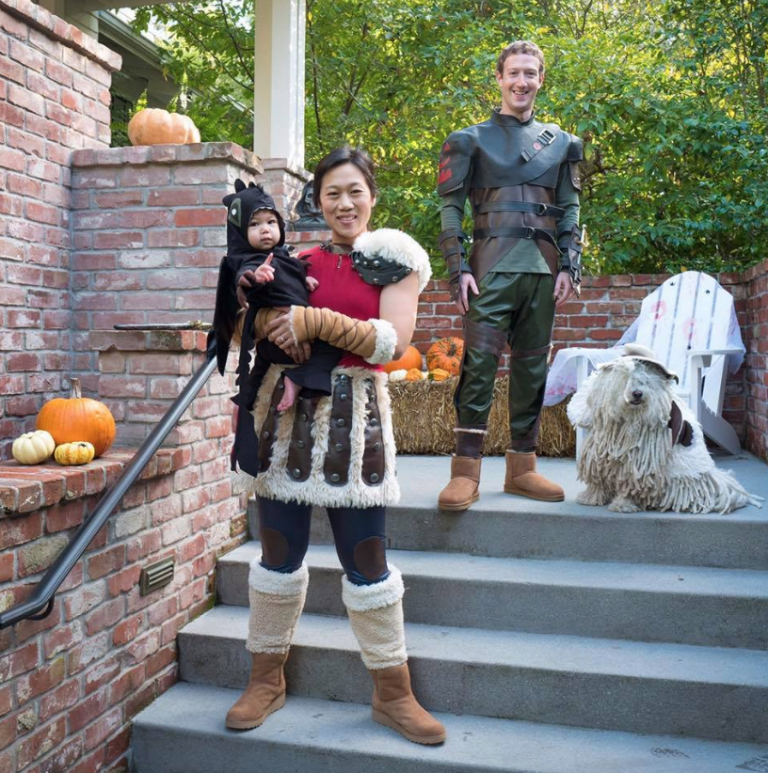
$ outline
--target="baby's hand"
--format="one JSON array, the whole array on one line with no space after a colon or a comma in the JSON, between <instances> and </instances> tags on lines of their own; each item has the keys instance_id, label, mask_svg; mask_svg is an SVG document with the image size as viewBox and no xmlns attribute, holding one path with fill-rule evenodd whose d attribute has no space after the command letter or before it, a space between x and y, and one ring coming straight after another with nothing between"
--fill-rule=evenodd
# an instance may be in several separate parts
<instances>
[{"instance_id":1,"label":"baby's hand","mask_svg":"<svg viewBox=\"0 0 768 773\"><path fill-rule=\"evenodd\" d=\"M271 252L264 262L254 271L256 280L260 285L274 280L274 275L275 269L271 264L274 255Z\"/></svg>"},{"instance_id":2,"label":"baby's hand","mask_svg":"<svg viewBox=\"0 0 768 773\"><path fill-rule=\"evenodd\" d=\"M306 286L309 291L312 292L319 286L319 282L316 278L312 277L306 277Z\"/></svg>"}]
</instances>

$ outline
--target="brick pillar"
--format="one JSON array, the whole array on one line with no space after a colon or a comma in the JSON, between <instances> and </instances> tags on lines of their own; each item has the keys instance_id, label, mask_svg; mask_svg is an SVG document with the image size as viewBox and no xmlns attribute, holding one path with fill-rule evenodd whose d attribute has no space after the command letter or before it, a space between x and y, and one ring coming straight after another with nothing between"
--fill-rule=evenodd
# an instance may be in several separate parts
<instances>
[{"instance_id":1,"label":"brick pillar","mask_svg":"<svg viewBox=\"0 0 768 773\"><path fill-rule=\"evenodd\" d=\"M263 172L257 156L231 143L207 143L190 145L166 145L77 152L73 159L73 224L74 250L71 269L74 332L73 344L76 351L75 370L80 371L85 393L97 391L96 362L88 341L88 331L109 329L117 323L212 321L219 264L226 251L226 211L221 198L233 191L234 179L241 178L247 184Z\"/></svg>"},{"instance_id":2,"label":"brick pillar","mask_svg":"<svg viewBox=\"0 0 768 773\"><path fill-rule=\"evenodd\" d=\"M0 393L4 398L0 403L0 457L9 455L10 439L34 427L34 417L44 402L54 396L62 387L60 372L71 369L71 318L68 269L70 258L70 158L75 149L108 147L110 139L109 89L112 72L120 68L121 57L29 0L0 0L0 352Z\"/></svg>"},{"instance_id":3,"label":"brick pillar","mask_svg":"<svg viewBox=\"0 0 768 773\"><path fill-rule=\"evenodd\" d=\"M302 167L290 164L285 158L266 158L261 160L263 172L255 181L263 183L265 187L273 197L278 208L284 218L288 221L296 218L294 209L301 196L304 185L312 178L312 174Z\"/></svg>"},{"instance_id":4,"label":"brick pillar","mask_svg":"<svg viewBox=\"0 0 768 773\"><path fill-rule=\"evenodd\" d=\"M89 344L98 354L99 381L98 397L110 407L117 425L117 446L136 446L148 435L198 369L204 365L206 334L198 331L104 331L90 332ZM216 371L164 443L164 447L191 444L196 462L211 461L219 475L228 470L228 456L232 441L231 416L233 405L229 398L235 391L230 374L223 378ZM235 366L233 356L230 365Z\"/></svg>"}]
</instances>

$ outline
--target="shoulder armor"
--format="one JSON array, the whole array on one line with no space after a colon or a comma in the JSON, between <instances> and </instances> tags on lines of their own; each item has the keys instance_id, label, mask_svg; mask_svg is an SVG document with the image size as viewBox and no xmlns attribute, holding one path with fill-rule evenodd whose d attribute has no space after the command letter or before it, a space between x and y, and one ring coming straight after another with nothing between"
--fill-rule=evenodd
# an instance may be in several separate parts
<instances>
[{"instance_id":1,"label":"shoulder armor","mask_svg":"<svg viewBox=\"0 0 768 773\"><path fill-rule=\"evenodd\" d=\"M437 186L438 194L443 196L461 187L469 172L472 152L472 139L465 130L452 133L443 144L440 155Z\"/></svg>"},{"instance_id":2,"label":"shoulder armor","mask_svg":"<svg viewBox=\"0 0 768 773\"><path fill-rule=\"evenodd\" d=\"M353 266L363 280L369 284L383 286L397 282L415 271L419 278L419 292L422 291L431 277L431 268L427 252L411 237L400 230L384 228L362 234L355 242L352 254Z\"/></svg>"},{"instance_id":3,"label":"shoulder armor","mask_svg":"<svg viewBox=\"0 0 768 773\"><path fill-rule=\"evenodd\" d=\"M568 136L570 140L568 151L567 160L570 161L580 162L584 160L583 144L582 140L578 136L569 134Z\"/></svg>"}]
</instances>

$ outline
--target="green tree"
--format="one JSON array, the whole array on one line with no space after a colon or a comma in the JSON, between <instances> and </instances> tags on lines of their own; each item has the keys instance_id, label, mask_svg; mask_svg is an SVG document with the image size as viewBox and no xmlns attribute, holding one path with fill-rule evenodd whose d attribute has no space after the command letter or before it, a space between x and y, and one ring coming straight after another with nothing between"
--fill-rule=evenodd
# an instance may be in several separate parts
<instances>
[{"instance_id":1,"label":"green tree","mask_svg":"<svg viewBox=\"0 0 768 773\"><path fill-rule=\"evenodd\" d=\"M764 258L768 241L768 176L765 30L768 26L768 0L458 0L307 0L306 156L309 169L329 150L344 142L365 147L376 161L381 192L374 223L404 228L425 244L441 270L436 248L439 203L434 190L436 163L442 141L453 130L485 119L498 98L492 70L499 50L513 38L536 39L547 56L547 76L537 104L537 115L583 137L587 154L583 172L582 218L592 233L587 269L595 273L675 271L682 267L725 270L743 267ZM172 35L168 45L169 70L186 76L202 96L192 99L189 109L207 139L227 139L250 145L250 120L221 120L222 96L252 105L252 6L221 0L217 3L156 6L139 14L140 25L158 19Z\"/></svg>"}]
</instances>

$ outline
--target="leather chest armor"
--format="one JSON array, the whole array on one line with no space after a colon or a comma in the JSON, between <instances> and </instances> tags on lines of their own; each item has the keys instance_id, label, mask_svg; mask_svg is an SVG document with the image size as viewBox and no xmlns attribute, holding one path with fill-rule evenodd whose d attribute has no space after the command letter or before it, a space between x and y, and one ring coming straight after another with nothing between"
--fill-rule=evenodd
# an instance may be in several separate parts
<instances>
[{"instance_id":1,"label":"leather chest armor","mask_svg":"<svg viewBox=\"0 0 768 773\"><path fill-rule=\"evenodd\" d=\"M521 238L534 239L554 277L560 268L560 250L557 245L557 223L565 211L555 206L556 190L563 165L568 165L567 171L576 190L581 189L577 163L584 158L580 139L563 131L558 126L531 120L523 125L514 118L495 111L489 120L451 134L442 147L437 193L445 195L464 186L468 180L474 220L473 244L469 263L478 282Z\"/></svg>"}]
</instances>

